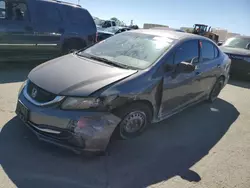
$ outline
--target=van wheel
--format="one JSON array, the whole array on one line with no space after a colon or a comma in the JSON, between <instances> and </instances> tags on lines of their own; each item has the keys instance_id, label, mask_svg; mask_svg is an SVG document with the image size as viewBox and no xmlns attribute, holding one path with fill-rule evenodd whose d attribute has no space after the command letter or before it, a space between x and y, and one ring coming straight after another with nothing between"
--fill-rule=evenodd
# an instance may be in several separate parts
<instances>
[{"instance_id":1,"label":"van wheel","mask_svg":"<svg viewBox=\"0 0 250 188\"><path fill-rule=\"evenodd\" d=\"M224 84L224 79L223 77L219 77L215 83L212 90L211 91L209 95L208 102L212 103L213 102L216 100L222 89Z\"/></svg>"},{"instance_id":2,"label":"van wheel","mask_svg":"<svg viewBox=\"0 0 250 188\"><path fill-rule=\"evenodd\" d=\"M115 138L122 139L126 140L129 139L139 136L151 122L152 118L152 112L150 108L146 104L142 103L135 103L130 105L115 112L116 115L122 119L118 126L116 128L113 135Z\"/></svg>"},{"instance_id":3,"label":"van wheel","mask_svg":"<svg viewBox=\"0 0 250 188\"><path fill-rule=\"evenodd\" d=\"M79 50L85 47L86 46L82 41L81 43L80 39L78 40L70 40L65 43L63 47L63 53L62 51L63 55L65 55L71 53L72 53L77 50Z\"/></svg>"}]
</instances>

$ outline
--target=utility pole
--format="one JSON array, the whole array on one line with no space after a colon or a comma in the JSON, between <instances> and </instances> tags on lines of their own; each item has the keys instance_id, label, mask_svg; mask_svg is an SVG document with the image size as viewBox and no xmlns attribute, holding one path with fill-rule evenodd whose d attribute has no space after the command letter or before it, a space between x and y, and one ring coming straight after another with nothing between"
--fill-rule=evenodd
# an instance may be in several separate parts
<instances>
[{"instance_id":1,"label":"utility pole","mask_svg":"<svg viewBox=\"0 0 250 188\"><path fill-rule=\"evenodd\" d=\"M131 27L133 24L133 20L131 20L130 25Z\"/></svg>"}]
</instances>

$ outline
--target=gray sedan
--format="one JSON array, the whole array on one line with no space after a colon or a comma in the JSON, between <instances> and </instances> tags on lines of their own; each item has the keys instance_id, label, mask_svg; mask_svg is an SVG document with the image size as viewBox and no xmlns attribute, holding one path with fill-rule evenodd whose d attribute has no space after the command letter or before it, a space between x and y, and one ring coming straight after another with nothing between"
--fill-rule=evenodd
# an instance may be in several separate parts
<instances>
[{"instance_id":1,"label":"gray sedan","mask_svg":"<svg viewBox=\"0 0 250 188\"><path fill-rule=\"evenodd\" d=\"M41 140L78 152L87 151L96 152L105 151L111 137L125 139L133 138L139 135L152 123L161 121L197 103L205 100L211 102L215 100L223 87L228 83L231 60L217 46L213 41L204 37L180 32L160 30L142 30L138 29L121 33L109 38L86 49L51 60L35 68L29 73L27 81L23 84L18 95L18 100L16 112L20 118L37 136Z\"/></svg>"}]
</instances>

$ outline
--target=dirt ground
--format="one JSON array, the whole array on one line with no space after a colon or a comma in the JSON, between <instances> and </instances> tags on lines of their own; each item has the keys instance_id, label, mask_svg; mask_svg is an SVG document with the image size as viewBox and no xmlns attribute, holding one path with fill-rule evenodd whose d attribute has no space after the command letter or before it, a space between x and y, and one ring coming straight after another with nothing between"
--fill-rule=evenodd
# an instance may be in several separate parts
<instances>
[{"instance_id":1,"label":"dirt ground","mask_svg":"<svg viewBox=\"0 0 250 188\"><path fill-rule=\"evenodd\" d=\"M30 68L19 66L18 68L0 69L0 160L1 164L0 171L0 187L7 188L13 187L28 188L81 188L135 188L145 187L178 188L250 188L250 182L250 87L250 82L231 81L223 90L218 100L213 104L203 103L188 109L160 123L153 125L140 137L129 141L117 141L110 145L110 155L91 158L84 158L64 150L38 141L34 135L16 118L14 113L18 90L21 84L25 80Z\"/></svg>"}]
</instances>

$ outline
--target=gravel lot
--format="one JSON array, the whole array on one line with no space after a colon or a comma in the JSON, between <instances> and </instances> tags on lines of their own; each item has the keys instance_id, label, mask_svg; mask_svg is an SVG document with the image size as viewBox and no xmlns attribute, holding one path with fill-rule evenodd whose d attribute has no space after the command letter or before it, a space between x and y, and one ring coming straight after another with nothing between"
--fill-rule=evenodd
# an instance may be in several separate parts
<instances>
[{"instance_id":1,"label":"gravel lot","mask_svg":"<svg viewBox=\"0 0 250 188\"><path fill-rule=\"evenodd\" d=\"M29 68L18 67L0 70L0 126L1 130L0 143L0 187L7 188L13 187L30 188L81 188L105 188L134 188L147 187L178 188L246 188L250 188L250 149L250 84L237 81L232 81L225 87L217 101L213 104L202 103L151 127L139 138L129 141L117 141L110 145L110 153L106 156L91 158L85 158L53 146L39 142L33 134L16 118L14 113L18 89L29 72Z\"/></svg>"}]
</instances>

